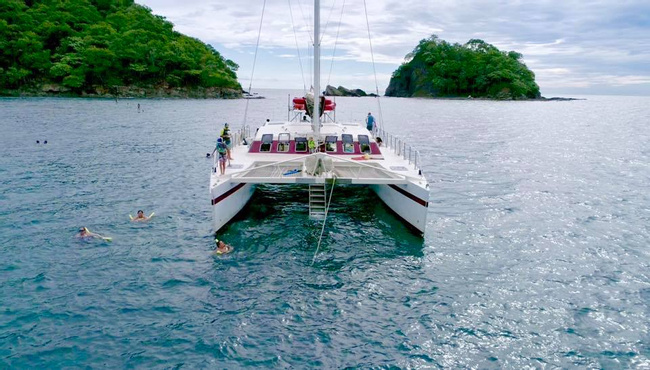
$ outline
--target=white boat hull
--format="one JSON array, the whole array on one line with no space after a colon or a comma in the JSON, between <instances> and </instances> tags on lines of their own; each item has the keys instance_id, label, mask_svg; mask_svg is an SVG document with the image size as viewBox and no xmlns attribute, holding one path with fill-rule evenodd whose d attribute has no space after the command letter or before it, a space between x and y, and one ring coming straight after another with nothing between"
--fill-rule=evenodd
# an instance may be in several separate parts
<instances>
[{"instance_id":1,"label":"white boat hull","mask_svg":"<svg viewBox=\"0 0 650 370\"><path fill-rule=\"evenodd\" d=\"M216 232L232 219L236 214L240 212L249 201L255 190L255 185L250 183L224 182L217 185L211 190L211 194L213 214L213 230Z\"/></svg>"},{"instance_id":2,"label":"white boat hull","mask_svg":"<svg viewBox=\"0 0 650 370\"><path fill-rule=\"evenodd\" d=\"M383 202L400 217L404 220L411 226L423 234L426 227L426 221L428 210L428 204L429 194L428 189L412 184L406 184L402 185L371 185L371 187Z\"/></svg>"}]
</instances>

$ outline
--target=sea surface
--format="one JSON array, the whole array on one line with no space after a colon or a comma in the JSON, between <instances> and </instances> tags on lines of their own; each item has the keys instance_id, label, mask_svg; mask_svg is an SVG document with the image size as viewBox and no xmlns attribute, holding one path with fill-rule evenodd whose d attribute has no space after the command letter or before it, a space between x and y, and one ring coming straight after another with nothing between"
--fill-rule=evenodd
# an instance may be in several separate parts
<instances>
[{"instance_id":1,"label":"sea surface","mask_svg":"<svg viewBox=\"0 0 650 370\"><path fill-rule=\"evenodd\" d=\"M218 236L236 248L230 255L215 257L208 186L211 162L206 158L224 121L237 129L246 117L254 127L266 119L286 119L288 92L267 90L261 100L0 99L0 368L342 368L346 367L457 368L650 368L650 98L591 96L584 100L560 102L397 99L338 98L337 119L362 121L370 110L384 127L419 148L431 191L426 235L414 235L366 187L336 187L320 250L315 254L322 223L309 220L304 188L268 186L259 189L248 207ZM80 226L113 238L113 242L81 241L74 237ZM156 214L149 224L132 224L128 218L139 209Z\"/></svg>"}]
</instances>

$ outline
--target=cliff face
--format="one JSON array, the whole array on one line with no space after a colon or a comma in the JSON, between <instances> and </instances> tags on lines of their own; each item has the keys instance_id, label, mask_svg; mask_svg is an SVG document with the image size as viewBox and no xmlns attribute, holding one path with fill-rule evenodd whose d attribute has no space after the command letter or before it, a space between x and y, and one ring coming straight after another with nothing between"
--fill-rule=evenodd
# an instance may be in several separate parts
<instances>
[{"instance_id":1,"label":"cliff face","mask_svg":"<svg viewBox=\"0 0 650 370\"><path fill-rule=\"evenodd\" d=\"M212 47L173 30L173 25L160 16L153 15L149 9L130 0L77 0L55 1L33 0L3 0L0 5L0 94L23 95L64 94L68 96L101 95L105 91L132 94L142 89L146 91L174 91L180 94L219 95L224 91L242 91L236 76L237 64L224 58Z\"/></svg>"},{"instance_id":2,"label":"cliff face","mask_svg":"<svg viewBox=\"0 0 650 370\"><path fill-rule=\"evenodd\" d=\"M480 97L496 99L535 99L540 98L539 86L535 83L534 74L522 61L522 55L513 51L507 52L500 51L495 47L480 40L471 40L464 45L448 43L434 36L423 41L406 57L407 61L394 72L385 93L387 96L408 97Z\"/></svg>"}]
</instances>

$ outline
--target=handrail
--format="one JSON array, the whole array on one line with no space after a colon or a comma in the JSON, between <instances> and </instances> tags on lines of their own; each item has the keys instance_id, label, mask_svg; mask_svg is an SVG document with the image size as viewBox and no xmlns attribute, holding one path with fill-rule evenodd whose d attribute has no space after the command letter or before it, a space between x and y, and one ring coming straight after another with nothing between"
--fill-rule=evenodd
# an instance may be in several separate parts
<instances>
[{"instance_id":1,"label":"handrail","mask_svg":"<svg viewBox=\"0 0 650 370\"><path fill-rule=\"evenodd\" d=\"M412 146L408 144L403 140L396 136L394 136L383 129L379 127L376 131L376 136L382 137L386 149L389 149L396 154L404 159L408 161L408 163L414 165L414 169L418 170L421 162L420 155L419 151Z\"/></svg>"}]
</instances>

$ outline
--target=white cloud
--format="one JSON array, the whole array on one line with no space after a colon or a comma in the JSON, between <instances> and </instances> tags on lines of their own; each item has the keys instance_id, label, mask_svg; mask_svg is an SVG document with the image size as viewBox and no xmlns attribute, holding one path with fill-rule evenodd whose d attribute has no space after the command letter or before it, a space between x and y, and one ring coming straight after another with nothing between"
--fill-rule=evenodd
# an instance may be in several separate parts
<instances>
[{"instance_id":1,"label":"white cloud","mask_svg":"<svg viewBox=\"0 0 650 370\"><path fill-rule=\"evenodd\" d=\"M442 0L438 1L404 0L374 0L367 2L374 57L382 89L386 87L391 73L402 63L404 56L414 48L420 40L434 34L447 41L464 43L473 38L480 38L504 50L515 50L523 54L527 64L536 74L542 90L566 85L587 87L595 83L616 87L625 84L648 85L647 90L650 95L648 62L650 58L650 26L647 16L650 12L650 3L646 0L601 0L585 3L578 0L528 2L517 0L490 1L486 0ZM207 3L203 0L143 0L155 13L165 16L176 25L177 30L212 44L224 55L240 64L239 76L249 76L252 62L251 51L257 40L263 1L255 0L213 0ZM326 33L322 40L323 56L328 62L335 44L335 35L339 32L335 60L341 67L355 72L337 74L338 84L352 86L363 81L354 77L358 72L351 62L361 64L373 81L370 51L363 2L345 0L345 11L341 19L342 0L321 0L321 15ZM267 51L266 59L258 59L258 63L270 63L294 73L297 68L296 43L287 1L267 1L259 46ZM291 0L300 53L306 63L306 46L310 43L312 10L311 0ZM270 68L268 72L256 72L256 79L278 82L278 69ZM292 58L296 60L296 66L286 67Z\"/></svg>"}]
</instances>

